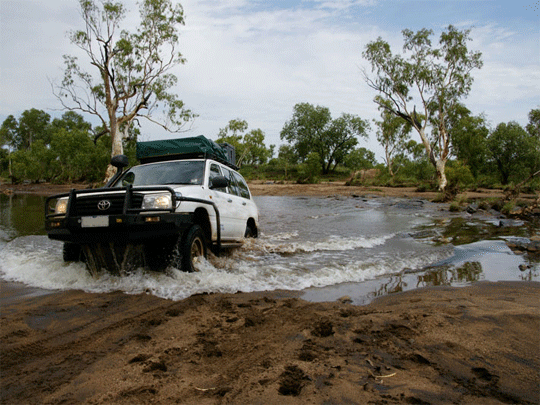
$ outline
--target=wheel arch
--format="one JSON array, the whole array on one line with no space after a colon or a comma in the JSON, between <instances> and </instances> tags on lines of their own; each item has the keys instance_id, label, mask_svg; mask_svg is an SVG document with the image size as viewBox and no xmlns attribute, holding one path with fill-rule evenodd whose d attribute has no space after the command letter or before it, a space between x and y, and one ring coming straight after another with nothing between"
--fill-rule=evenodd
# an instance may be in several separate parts
<instances>
[{"instance_id":1,"label":"wheel arch","mask_svg":"<svg viewBox=\"0 0 540 405\"><path fill-rule=\"evenodd\" d=\"M203 230L206 239L209 244L212 239L212 230L211 226L210 219L208 212L205 208L200 207L195 210L194 215L194 224L200 225Z\"/></svg>"},{"instance_id":2,"label":"wheel arch","mask_svg":"<svg viewBox=\"0 0 540 405\"><path fill-rule=\"evenodd\" d=\"M256 222L254 218L250 217L247 222L246 226L250 228L253 232L253 237L257 238L258 236L258 228Z\"/></svg>"}]
</instances>

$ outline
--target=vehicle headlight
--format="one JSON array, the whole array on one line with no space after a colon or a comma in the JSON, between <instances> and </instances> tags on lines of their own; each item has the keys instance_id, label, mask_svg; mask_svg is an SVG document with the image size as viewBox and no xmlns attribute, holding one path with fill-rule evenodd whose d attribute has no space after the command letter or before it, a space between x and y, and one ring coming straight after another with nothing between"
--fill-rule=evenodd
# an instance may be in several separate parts
<instances>
[{"instance_id":1,"label":"vehicle headlight","mask_svg":"<svg viewBox=\"0 0 540 405\"><path fill-rule=\"evenodd\" d=\"M68 200L68 198L61 198L57 200L55 207L55 214L66 214L67 210Z\"/></svg>"},{"instance_id":2,"label":"vehicle headlight","mask_svg":"<svg viewBox=\"0 0 540 405\"><path fill-rule=\"evenodd\" d=\"M172 200L170 194L146 194L143 199L142 205L141 209L172 209Z\"/></svg>"}]
</instances>

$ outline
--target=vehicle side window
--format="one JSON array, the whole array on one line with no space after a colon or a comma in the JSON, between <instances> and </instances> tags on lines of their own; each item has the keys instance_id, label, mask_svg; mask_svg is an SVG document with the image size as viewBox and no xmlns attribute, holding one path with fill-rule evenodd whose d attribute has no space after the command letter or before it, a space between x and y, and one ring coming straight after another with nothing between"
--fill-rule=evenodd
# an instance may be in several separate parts
<instances>
[{"instance_id":1,"label":"vehicle side window","mask_svg":"<svg viewBox=\"0 0 540 405\"><path fill-rule=\"evenodd\" d=\"M229 194L240 196L240 192L237 184L232 172L229 170L223 167L222 169L224 172L224 176L229 179L230 182L229 187Z\"/></svg>"},{"instance_id":2,"label":"vehicle side window","mask_svg":"<svg viewBox=\"0 0 540 405\"><path fill-rule=\"evenodd\" d=\"M218 176L221 176L222 174L220 168L217 164L211 164L210 168L209 183L210 184L212 183L212 179ZM222 192L227 192L226 188L216 188L215 190Z\"/></svg>"},{"instance_id":3,"label":"vehicle side window","mask_svg":"<svg viewBox=\"0 0 540 405\"><path fill-rule=\"evenodd\" d=\"M237 173L233 173L234 176L236 180L240 194L241 197L248 199L250 199L250 196L249 189L243 178Z\"/></svg>"}]
</instances>

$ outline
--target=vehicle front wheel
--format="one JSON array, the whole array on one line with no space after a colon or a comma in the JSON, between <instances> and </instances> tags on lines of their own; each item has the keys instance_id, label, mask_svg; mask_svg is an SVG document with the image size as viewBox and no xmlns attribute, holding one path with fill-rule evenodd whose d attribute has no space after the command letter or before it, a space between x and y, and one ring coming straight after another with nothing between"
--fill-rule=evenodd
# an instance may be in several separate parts
<instances>
[{"instance_id":1,"label":"vehicle front wheel","mask_svg":"<svg viewBox=\"0 0 540 405\"><path fill-rule=\"evenodd\" d=\"M204 233L202 229L199 225L193 225L181 240L181 244L178 248L178 251L181 255L181 267L183 271L192 272L197 271L196 265L201 261L201 259L207 257L207 248Z\"/></svg>"},{"instance_id":2,"label":"vehicle front wheel","mask_svg":"<svg viewBox=\"0 0 540 405\"><path fill-rule=\"evenodd\" d=\"M81 252L82 254L81 246L77 244L68 242L64 242L63 247L63 260L66 262L77 262L81 261Z\"/></svg>"}]
</instances>

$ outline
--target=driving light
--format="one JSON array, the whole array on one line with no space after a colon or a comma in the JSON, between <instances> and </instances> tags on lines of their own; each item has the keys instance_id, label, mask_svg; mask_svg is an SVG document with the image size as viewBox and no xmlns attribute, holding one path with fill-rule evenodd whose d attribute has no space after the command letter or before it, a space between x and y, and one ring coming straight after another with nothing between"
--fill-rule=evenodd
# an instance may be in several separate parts
<instances>
[{"instance_id":1,"label":"driving light","mask_svg":"<svg viewBox=\"0 0 540 405\"><path fill-rule=\"evenodd\" d=\"M172 202L170 194L145 194L142 204L142 209L172 209Z\"/></svg>"},{"instance_id":2,"label":"driving light","mask_svg":"<svg viewBox=\"0 0 540 405\"><path fill-rule=\"evenodd\" d=\"M66 214L67 210L68 200L67 198L61 198L57 200L55 208L55 214Z\"/></svg>"}]
</instances>

